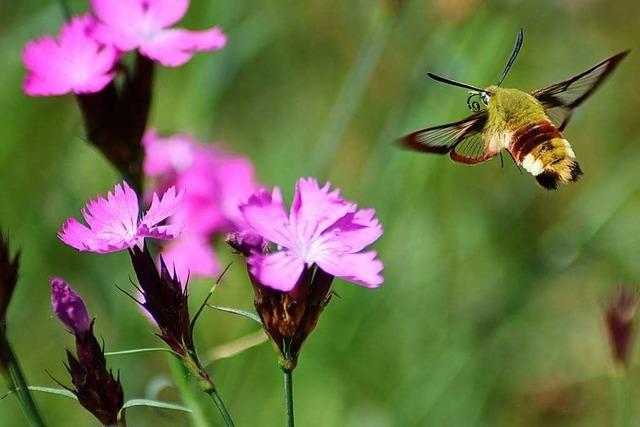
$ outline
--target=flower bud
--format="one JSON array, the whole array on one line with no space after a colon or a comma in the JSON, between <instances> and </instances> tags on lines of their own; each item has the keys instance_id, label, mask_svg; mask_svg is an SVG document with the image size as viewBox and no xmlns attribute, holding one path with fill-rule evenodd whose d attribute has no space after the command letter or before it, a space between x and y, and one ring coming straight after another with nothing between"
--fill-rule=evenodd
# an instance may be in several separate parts
<instances>
[{"instance_id":1,"label":"flower bud","mask_svg":"<svg viewBox=\"0 0 640 427\"><path fill-rule=\"evenodd\" d=\"M627 368L630 364L632 347L635 330L635 318L639 300L637 291L622 287L618 287L605 310L605 320L613 357L614 361L616 365L623 368Z\"/></svg>"},{"instance_id":2,"label":"flower bud","mask_svg":"<svg viewBox=\"0 0 640 427\"><path fill-rule=\"evenodd\" d=\"M237 231L227 234L225 240L226 243L239 253L247 257L253 252L263 252L267 243L261 236L250 231Z\"/></svg>"},{"instance_id":3,"label":"flower bud","mask_svg":"<svg viewBox=\"0 0 640 427\"><path fill-rule=\"evenodd\" d=\"M119 379L114 378L111 371L107 367L103 349L97 340L93 332L93 323L81 298L69 285L59 278L52 278L51 283L51 298L53 310L67 329L75 335L76 347L76 356L67 350L67 369L71 377L74 388L70 390L76 395L81 405L96 417L104 426L114 426L118 423L121 409L124 403L124 394Z\"/></svg>"},{"instance_id":4,"label":"flower bud","mask_svg":"<svg viewBox=\"0 0 640 427\"><path fill-rule=\"evenodd\" d=\"M81 298L61 279L54 277L51 281L51 300L53 311L63 324L75 335L79 335L88 332L91 327L91 322L85 305Z\"/></svg>"}]
</instances>

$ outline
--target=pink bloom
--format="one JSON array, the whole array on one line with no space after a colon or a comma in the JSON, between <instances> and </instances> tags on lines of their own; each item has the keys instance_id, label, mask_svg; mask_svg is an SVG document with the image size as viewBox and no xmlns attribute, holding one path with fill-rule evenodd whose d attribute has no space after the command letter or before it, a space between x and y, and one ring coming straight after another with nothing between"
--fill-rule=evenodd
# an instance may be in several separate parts
<instances>
[{"instance_id":1,"label":"pink bloom","mask_svg":"<svg viewBox=\"0 0 640 427\"><path fill-rule=\"evenodd\" d=\"M97 253L105 253L114 252L141 245L145 237L167 240L177 237L181 233L182 225L174 223L167 225L161 225L177 211L184 195L184 191L177 194L174 186L169 188L160 200L154 192L151 205L146 214L140 218L139 214L138 197L125 181L122 185L116 185L113 193L109 192L106 199L100 196L88 203L81 212L89 228L72 217L67 220L58 236L65 243L81 251L89 251Z\"/></svg>"},{"instance_id":2,"label":"pink bloom","mask_svg":"<svg viewBox=\"0 0 640 427\"><path fill-rule=\"evenodd\" d=\"M97 22L88 14L82 17L75 17L69 22L64 25L58 38L46 36L28 43L23 52L23 60L28 73L24 81L24 91L30 96L42 96L61 95L69 93L82 94L99 92L115 78L114 65L118 61L119 55L116 49L101 44L89 35Z\"/></svg>"},{"instance_id":3,"label":"pink bloom","mask_svg":"<svg viewBox=\"0 0 640 427\"><path fill-rule=\"evenodd\" d=\"M162 257L170 272L175 272L179 280L184 286L187 282L188 278L196 276L201 277L214 277L221 271L219 262L215 255L207 238L197 234L186 234L167 245L162 252Z\"/></svg>"},{"instance_id":4,"label":"pink bloom","mask_svg":"<svg viewBox=\"0 0 640 427\"><path fill-rule=\"evenodd\" d=\"M221 271L210 241L217 233L246 228L238 207L239 203L246 201L257 188L253 166L250 161L244 158L230 155L220 146L201 144L189 136L179 135L160 137L153 131L148 131L144 137L145 157L144 169L146 174L157 179L159 188L166 188L171 185L188 189L180 208L172 217L171 221L184 224L184 232L181 237L164 248L162 255L170 269L175 268L179 278L184 282L188 276L214 277Z\"/></svg>"},{"instance_id":5,"label":"pink bloom","mask_svg":"<svg viewBox=\"0 0 640 427\"><path fill-rule=\"evenodd\" d=\"M166 66L173 67L179 66L189 61L195 52L202 51L215 51L224 47L227 39L223 32L217 27L198 32L181 29L168 29L185 15L189 5L189 0L92 0L91 4L95 14L102 23L96 33L96 37L106 43L112 44L124 52L138 49L141 54Z\"/></svg>"},{"instance_id":6,"label":"pink bloom","mask_svg":"<svg viewBox=\"0 0 640 427\"><path fill-rule=\"evenodd\" d=\"M263 190L252 196L240 209L247 224L252 230L265 239L277 245L278 250L271 253L252 252L248 260L251 274L262 284L281 291L289 291L294 288L305 268L314 264L327 273L369 287L378 287L383 281L381 274L383 263L377 259L374 251L361 252L382 235L382 228L372 209L358 210L356 205L340 198L338 190L329 191L329 183L320 188L316 180L311 178L302 178L297 182L295 197L288 216L286 212L279 188L275 187L271 194Z\"/></svg>"},{"instance_id":7,"label":"pink bloom","mask_svg":"<svg viewBox=\"0 0 640 427\"><path fill-rule=\"evenodd\" d=\"M160 178L161 187L172 185L189 190L184 199L180 210L174 218L180 218L185 225L185 232L209 235L220 230L243 228L244 222L238 208L239 204L246 201L257 188L253 165L248 159L227 154L222 147L202 144L187 136L179 135L159 138L154 131L148 131L143 140L146 155L144 166L145 174Z\"/></svg>"},{"instance_id":8,"label":"pink bloom","mask_svg":"<svg viewBox=\"0 0 640 427\"><path fill-rule=\"evenodd\" d=\"M193 164L197 144L194 140L185 135L178 135L170 136L165 138L158 136L154 130L150 130L145 133L142 141L145 151L144 172L146 176L155 177L167 174L178 173L188 169Z\"/></svg>"}]
</instances>

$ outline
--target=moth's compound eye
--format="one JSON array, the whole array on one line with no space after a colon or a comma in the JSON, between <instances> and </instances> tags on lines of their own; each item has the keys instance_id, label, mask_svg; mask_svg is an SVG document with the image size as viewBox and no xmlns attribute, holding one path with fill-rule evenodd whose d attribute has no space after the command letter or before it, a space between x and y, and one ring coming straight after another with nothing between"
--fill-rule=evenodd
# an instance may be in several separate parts
<instances>
[{"instance_id":1,"label":"moth's compound eye","mask_svg":"<svg viewBox=\"0 0 640 427\"><path fill-rule=\"evenodd\" d=\"M482 102L486 105L488 105L490 97L488 93L484 92L481 95Z\"/></svg>"}]
</instances>

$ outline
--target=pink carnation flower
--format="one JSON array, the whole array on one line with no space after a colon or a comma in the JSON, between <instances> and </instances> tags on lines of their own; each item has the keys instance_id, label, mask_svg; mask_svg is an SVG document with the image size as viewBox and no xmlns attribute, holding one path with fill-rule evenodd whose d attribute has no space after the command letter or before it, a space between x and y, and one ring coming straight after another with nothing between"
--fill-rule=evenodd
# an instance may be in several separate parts
<instances>
[{"instance_id":1,"label":"pink carnation flower","mask_svg":"<svg viewBox=\"0 0 640 427\"><path fill-rule=\"evenodd\" d=\"M142 245L143 239L147 237L163 240L169 240L179 236L183 225L174 223L167 225L161 225L177 211L184 195L184 191L176 193L175 187L169 188L160 200L154 192L151 207L141 219L139 215L138 197L125 181L121 185L116 185L113 193L109 192L106 199L100 196L88 203L82 211L83 216L88 227L73 218L67 220L58 236L63 242L81 251L88 251L98 253L109 253Z\"/></svg>"},{"instance_id":2,"label":"pink carnation flower","mask_svg":"<svg viewBox=\"0 0 640 427\"><path fill-rule=\"evenodd\" d=\"M315 179L303 178L297 182L294 200L288 216L285 210L280 190L277 186L271 194L263 190L252 196L240 209L247 224L253 231L268 241L277 245L277 251L270 253L252 252L248 259L251 274L263 285L282 291L290 291L295 287L305 268L314 264L327 273L369 287L378 287L383 281L381 274L384 265L376 257L376 251L362 251L382 235L382 228L372 209L358 210L356 205L341 198L338 190L331 191L328 183L321 189Z\"/></svg>"},{"instance_id":3,"label":"pink carnation flower","mask_svg":"<svg viewBox=\"0 0 640 427\"><path fill-rule=\"evenodd\" d=\"M168 29L185 15L189 5L189 0L92 0L91 4L95 14L102 24L96 33L96 37L102 41L113 45L124 52L138 49L140 54L158 62L165 66L174 67L182 65L190 60L194 53L201 51L215 51L224 47L227 39L223 32L217 27L198 32L181 29Z\"/></svg>"},{"instance_id":4,"label":"pink carnation flower","mask_svg":"<svg viewBox=\"0 0 640 427\"><path fill-rule=\"evenodd\" d=\"M114 66L119 58L119 53L113 47L105 46L94 39L89 34L96 25L96 21L89 15L71 18L71 22L65 23L58 38L46 36L28 43L23 52L23 60L28 72L24 82L24 91L30 96L42 96L61 95L69 93L82 94L99 92L115 78Z\"/></svg>"}]
</instances>

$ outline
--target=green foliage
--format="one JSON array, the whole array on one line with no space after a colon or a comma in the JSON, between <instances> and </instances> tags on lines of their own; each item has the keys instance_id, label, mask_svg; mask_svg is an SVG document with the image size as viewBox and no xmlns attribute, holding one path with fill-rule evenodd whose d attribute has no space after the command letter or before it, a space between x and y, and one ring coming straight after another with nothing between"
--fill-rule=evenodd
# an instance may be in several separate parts
<instances>
[{"instance_id":1,"label":"green foliage","mask_svg":"<svg viewBox=\"0 0 640 427\"><path fill-rule=\"evenodd\" d=\"M183 68L159 70L151 123L162 132L187 131L203 140L220 141L252 159L265 186L279 185L290 198L296 178L311 174L330 179L350 199L377 210L386 231L376 248L385 264L386 283L375 292L338 281L335 287L341 298L333 298L303 350L296 374L296 417L300 426L598 426L611 424L616 409L610 383L611 364L601 321L600 300L620 281L639 283L640 135L637 77L640 67L634 51L611 79L577 112L565 133L586 173L581 181L550 194L536 186L533 177L520 174L507 158L472 167L453 164L448 159L405 152L393 144L394 139L410 131L463 118L467 113L465 92L426 79L427 70L482 86L496 82L520 26L525 30L524 46L504 86L531 90L566 78L617 52L636 45L640 5L634 1L576 1L407 0L396 18L391 7L370 7L374 0L312 0L299 2L232 0L194 0L184 25L195 29L219 22L231 38L228 47L214 55L201 54ZM53 384L46 372L65 383L64 348L73 346L71 337L51 317L47 280L53 275L65 277L83 296L97 318L96 331L110 349L160 347L151 324L114 284L126 288L133 273L125 253L102 256L80 254L58 242L55 234L66 217L77 212L88 198L111 188L118 177L96 150L83 142L80 116L71 97L33 99L19 91L24 72L19 57L25 41L56 30L63 16L57 0L25 1L0 4L0 108L3 118L0 128L0 223L22 249L21 278L8 315L8 335L32 384ZM282 425L281 374L272 348L262 345L213 365L212 376L238 426ZM151 353L109 358L109 365L121 375L127 399L144 395L145 385L170 372L171 356ZM255 330L254 323L214 310L204 310L194 332L201 353ZM214 304L229 307L250 307L253 292L241 262L235 262L216 291ZM94 426L96 421L73 401L35 396L49 426ZM159 427L188 424L189 416L178 412L131 410L126 415L130 425ZM23 419L15 399L0 400L0 425L22 425ZM194 313L212 285L193 279L191 289ZM213 411L207 397L194 392L186 406ZM632 363L630 383L632 402L637 400L640 381ZM221 241L217 250L225 263L236 258ZM161 400L179 401L177 390L163 390ZM86 9L86 0L68 1L75 13ZM191 417L203 426L211 414L198 412ZM191 385L179 384L184 396Z\"/></svg>"}]
</instances>

